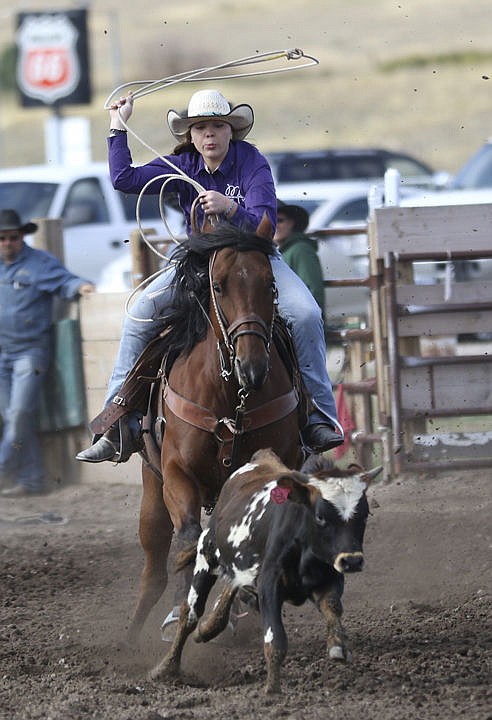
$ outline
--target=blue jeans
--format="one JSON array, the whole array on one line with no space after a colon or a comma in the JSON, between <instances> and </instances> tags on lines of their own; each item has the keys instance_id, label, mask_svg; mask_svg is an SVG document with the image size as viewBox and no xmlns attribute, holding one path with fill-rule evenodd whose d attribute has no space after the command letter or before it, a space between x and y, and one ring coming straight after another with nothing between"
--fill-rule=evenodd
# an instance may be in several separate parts
<instances>
[{"instance_id":1,"label":"blue jeans","mask_svg":"<svg viewBox=\"0 0 492 720\"><path fill-rule=\"evenodd\" d=\"M50 359L50 349L46 347L36 347L17 352L0 352L0 412L3 424L3 430L0 445L0 475L7 478L33 492L42 491L44 482L44 472L37 431L39 402L41 389Z\"/></svg>"},{"instance_id":2,"label":"blue jeans","mask_svg":"<svg viewBox=\"0 0 492 720\"><path fill-rule=\"evenodd\" d=\"M301 376L317 410L309 418L310 423L324 422L327 418L341 430L337 418L332 386L326 367L326 349L321 311L311 293L303 282L291 269L278 252L271 259L272 269L279 292L279 312L290 328L299 363ZM119 391L128 373L147 344L152 339L167 325L163 317L171 302L171 293L170 284L174 277L174 267L170 266L165 272L150 283L130 308L131 317L125 317L120 345L112 376L109 383L106 404L108 404Z\"/></svg>"}]
</instances>

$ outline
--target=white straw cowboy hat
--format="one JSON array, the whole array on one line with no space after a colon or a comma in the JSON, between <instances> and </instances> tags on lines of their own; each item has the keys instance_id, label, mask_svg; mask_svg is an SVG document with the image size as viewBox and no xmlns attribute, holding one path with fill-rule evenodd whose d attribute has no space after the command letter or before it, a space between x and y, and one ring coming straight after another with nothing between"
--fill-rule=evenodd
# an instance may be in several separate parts
<instances>
[{"instance_id":1,"label":"white straw cowboy hat","mask_svg":"<svg viewBox=\"0 0 492 720\"><path fill-rule=\"evenodd\" d=\"M24 234L30 234L35 232L38 228L37 224L30 222L23 224L17 212L12 209L0 210L0 231L17 230Z\"/></svg>"},{"instance_id":2,"label":"white straw cowboy hat","mask_svg":"<svg viewBox=\"0 0 492 720\"><path fill-rule=\"evenodd\" d=\"M173 110L169 110L167 117L168 124L171 132L178 141L184 141L188 130L193 125L207 118L221 118L232 127L234 140L243 140L251 129L254 122L254 116L252 108L247 104L238 105L232 108L229 103L219 91L210 89L198 91L191 96L186 114L180 114Z\"/></svg>"}]
</instances>

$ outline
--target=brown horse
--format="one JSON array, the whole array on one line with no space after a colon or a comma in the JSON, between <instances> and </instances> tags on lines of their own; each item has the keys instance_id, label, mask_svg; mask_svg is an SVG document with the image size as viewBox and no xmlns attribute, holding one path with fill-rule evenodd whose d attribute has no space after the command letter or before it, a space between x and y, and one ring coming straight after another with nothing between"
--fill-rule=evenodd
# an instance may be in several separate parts
<instances>
[{"instance_id":1,"label":"brown horse","mask_svg":"<svg viewBox=\"0 0 492 720\"><path fill-rule=\"evenodd\" d=\"M269 256L275 250L272 242L227 226L214 232L190 238L178 252L174 284L174 309L166 324L169 329L164 337L166 359L161 384L161 407L152 414L165 417L165 429L159 457L147 433L146 442L150 463L143 464L143 495L140 514L140 539L146 556L136 611L128 633L129 641L135 641L151 609L161 596L167 586L167 561L174 531L180 546L197 540L201 532L201 511L214 505L225 479L234 468L248 461L254 451L270 446L288 467L297 468L303 460L298 428L302 417L299 388L295 383L296 374L288 371L272 339L277 297ZM186 594L183 586L174 606L178 606Z\"/></svg>"}]
</instances>

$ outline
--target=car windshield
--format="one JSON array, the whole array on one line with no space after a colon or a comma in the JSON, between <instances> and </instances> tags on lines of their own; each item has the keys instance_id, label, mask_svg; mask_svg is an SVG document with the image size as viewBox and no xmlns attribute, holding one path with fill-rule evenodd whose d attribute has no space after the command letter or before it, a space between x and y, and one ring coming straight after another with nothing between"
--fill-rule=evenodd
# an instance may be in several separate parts
<instances>
[{"instance_id":1,"label":"car windshield","mask_svg":"<svg viewBox=\"0 0 492 720\"><path fill-rule=\"evenodd\" d=\"M454 189L473 189L488 188L492 187L492 143L489 143L484 146L468 160L459 172L457 173L451 186Z\"/></svg>"},{"instance_id":2,"label":"car windshield","mask_svg":"<svg viewBox=\"0 0 492 720\"><path fill-rule=\"evenodd\" d=\"M24 182L0 182L0 207L5 208L14 208L20 216L23 223L28 222L33 218L47 217L51 203L58 187L57 183L38 183L26 181Z\"/></svg>"},{"instance_id":3,"label":"car windshield","mask_svg":"<svg viewBox=\"0 0 492 720\"><path fill-rule=\"evenodd\" d=\"M366 196L362 198L358 198L344 203L333 216L330 223L341 222L347 222L351 223L358 222L366 222L368 214L368 200Z\"/></svg>"},{"instance_id":4,"label":"car windshield","mask_svg":"<svg viewBox=\"0 0 492 720\"><path fill-rule=\"evenodd\" d=\"M159 196L155 194L142 194L139 210L140 220L153 220L160 217L159 204ZM134 222L136 217L136 208L138 197L137 195L128 195L120 192L125 219L130 222ZM171 208L180 210L178 205L174 201L174 197L168 196L165 200L164 206L165 210Z\"/></svg>"},{"instance_id":5,"label":"car windshield","mask_svg":"<svg viewBox=\"0 0 492 720\"><path fill-rule=\"evenodd\" d=\"M275 161L277 182L334 181L361 180L383 177L386 170L391 167L397 169L403 177L410 178L430 175L432 171L425 165L408 156L396 154L378 155L349 154L345 155L320 154L298 154L286 155Z\"/></svg>"},{"instance_id":6,"label":"car windshield","mask_svg":"<svg viewBox=\"0 0 492 720\"><path fill-rule=\"evenodd\" d=\"M363 179L382 176L384 171L381 164L377 159L369 158L337 158L327 156L311 157L287 157L278 164L277 177L279 182L297 182L310 181Z\"/></svg>"}]
</instances>

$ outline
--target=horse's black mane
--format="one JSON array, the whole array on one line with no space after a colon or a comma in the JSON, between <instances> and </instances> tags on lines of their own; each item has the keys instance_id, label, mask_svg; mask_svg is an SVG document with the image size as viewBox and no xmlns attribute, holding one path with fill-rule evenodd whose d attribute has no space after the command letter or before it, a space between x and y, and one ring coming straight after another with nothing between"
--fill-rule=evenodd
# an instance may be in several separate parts
<instances>
[{"instance_id":1,"label":"horse's black mane","mask_svg":"<svg viewBox=\"0 0 492 720\"><path fill-rule=\"evenodd\" d=\"M207 317L209 310L209 279L208 274L209 258L216 250L232 246L241 251L257 250L267 255L273 254L275 246L273 242L260 237L251 232L241 230L231 225L223 225L213 232L193 235L183 241L173 254L176 272L172 287L173 299L172 306L165 318L166 328L163 352L172 351L174 357L182 352L187 355L197 343L205 337L209 325Z\"/></svg>"}]
</instances>

